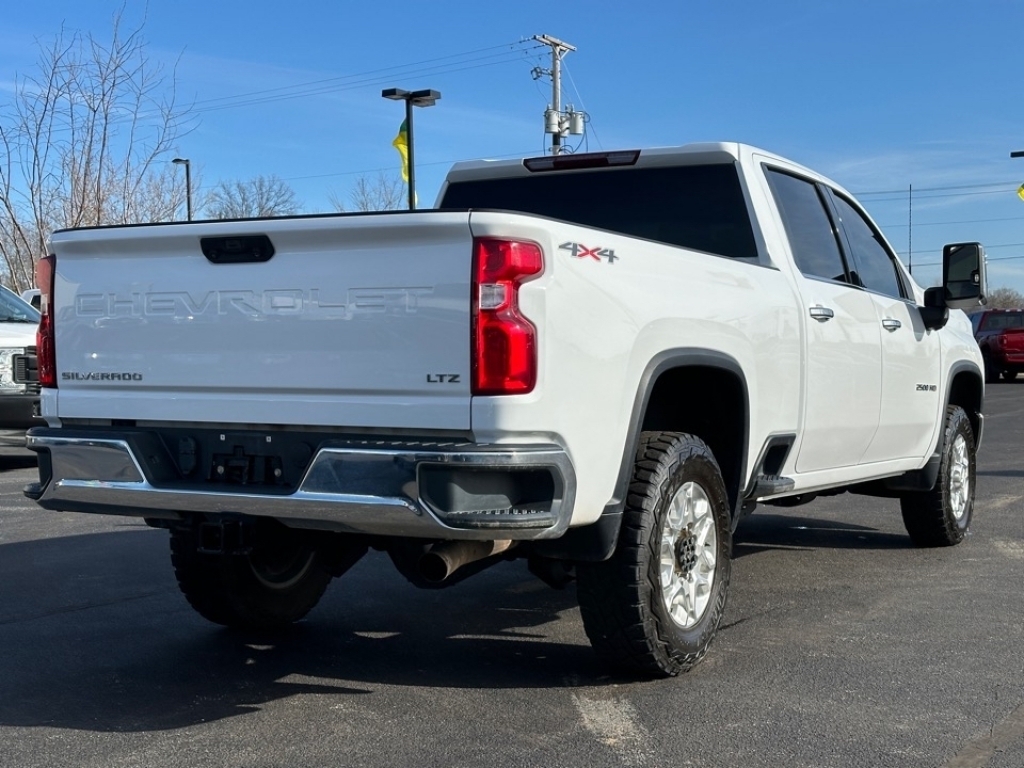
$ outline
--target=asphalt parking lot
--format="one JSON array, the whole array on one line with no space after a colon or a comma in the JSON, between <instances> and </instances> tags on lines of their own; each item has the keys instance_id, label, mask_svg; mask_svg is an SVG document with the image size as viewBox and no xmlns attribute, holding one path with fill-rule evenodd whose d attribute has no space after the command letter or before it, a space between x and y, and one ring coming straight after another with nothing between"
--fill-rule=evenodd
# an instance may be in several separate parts
<instances>
[{"instance_id":1,"label":"asphalt parking lot","mask_svg":"<svg viewBox=\"0 0 1024 768\"><path fill-rule=\"evenodd\" d=\"M36 476L31 459L0 456L0 766L588 766L917 766L1019 768L1024 764L1024 392L1023 381L989 385L973 530L962 546L937 550L914 550L905 534L896 501L842 495L791 509L763 508L742 524L737 536L731 592L724 624L705 663L675 680L647 681L611 677L595 662L582 628L573 589L554 592L532 578L520 562L503 564L446 591L421 592L406 584L383 555L373 553L333 585L309 618L282 634L245 637L208 624L191 610L173 583L166 533L121 519L44 512L23 498L19 489Z\"/></svg>"}]
</instances>

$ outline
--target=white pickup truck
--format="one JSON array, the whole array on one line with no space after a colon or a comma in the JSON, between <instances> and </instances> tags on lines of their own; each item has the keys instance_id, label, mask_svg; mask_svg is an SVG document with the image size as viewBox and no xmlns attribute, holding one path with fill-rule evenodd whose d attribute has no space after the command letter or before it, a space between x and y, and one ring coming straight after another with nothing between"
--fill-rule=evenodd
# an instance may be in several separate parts
<instances>
[{"instance_id":1,"label":"white pickup truck","mask_svg":"<svg viewBox=\"0 0 1024 768\"><path fill-rule=\"evenodd\" d=\"M972 520L976 451L982 436L983 366L964 309L985 299L984 252L977 243L946 246L942 287L919 288L869 218L845 190L806 168L747 145L717 144L459 164L449 173L435 210L92 228L56 232L37 273L44 308L38 343L44 426L29 431L28 446L39 453L40 481L25 492L46 509L137 516L170 532L171 561L184 596L203 617L231 627L262 628L297 621L313 608L328 585L371 549L386 551L405 578L422 587L446 586L502 560L527 557L531 571L555 587L575 578L585 630L597 652L610 662L654 675L676 675L704 657L723 616L729 580L732 533L757 503L792 504L843 491L899 498L909 538L920 547L957 544Z\"/></svg>"}]
</instances>

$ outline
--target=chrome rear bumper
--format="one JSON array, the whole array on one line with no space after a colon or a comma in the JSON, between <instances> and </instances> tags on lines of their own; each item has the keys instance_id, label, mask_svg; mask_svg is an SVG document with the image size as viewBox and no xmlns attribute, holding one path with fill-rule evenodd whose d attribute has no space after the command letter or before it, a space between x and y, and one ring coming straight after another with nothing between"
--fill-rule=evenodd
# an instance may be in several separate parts
<instances>
[{"instance_id":1,"label":"chrome rear bumper","mask_svg":"<svg viewBox=\"0 0 1024 768\"><path fill-rule=\"evenodd\" d=\"M575 494L575 474L566 452L555 445L504 446L463 443L395 443L372 441L325 443L316 451L296 489L287 494L222 483L187 484L174 472L155 435L124 438L81 430L39 428L28 431L27 447L39 454L40 484L27 487L24 493L47 509L184 521L189 515L271 517L291 526L367 534L452 539L545 539L558 537L568 528Z\"/></svg>"}]
</instances>

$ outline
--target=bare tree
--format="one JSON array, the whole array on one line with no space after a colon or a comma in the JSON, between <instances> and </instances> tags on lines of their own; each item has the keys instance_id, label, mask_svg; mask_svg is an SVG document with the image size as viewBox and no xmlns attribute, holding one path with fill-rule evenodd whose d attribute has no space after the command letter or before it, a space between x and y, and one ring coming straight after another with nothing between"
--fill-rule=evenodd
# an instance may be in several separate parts
<instances>
[{"instance_id":1,"label":"bare tree","mask_svg":"<svg viewBox=\"0 0 1024 768\"><path fill-rule=\"evenodd\" d=\"M285 182L275 175L267 176L259 175L245 181L220 182L210 194L205 207L207 213L211 218L220 219L247 218L261 218L298 213L300 206L291 187Z\"/></svg>"},{"instance_id":2,"label":"bare tree","mask_svg":"<svg viewBox=\"0 0 1024 768\"><path fill-rule=\"evenodd\" d=\"M45 254L47 236L57 228L168 220L185 198L184 184L165 161L180 138L191 129L187 111L176 106L172 76L168 83L162 68L147 58L141 25L125 32L120 11L114 15L110 42L106 45L89 34L60 32L49 47L41 49L36 74L17 77L14 95L0 107L0 274L18 291L32 286L34 262Z\"/></svg>"},{"instance_id":3,"label":"bare tree","mask_svg":"<svg viewBox=\"0 0 1024 768\"><path fill-rule=\"evenodd\" d=\"M362 175L358 177L353 188L349 194L350 207L333 193L328 198L337 211L374 211L397 210L405 207L406 197L405 185L400 176L380 171L375 179Z\"/></svg>"},{"instance_id":4,"label":"bare tree","mask_svg":"<svg viewBox=\"0 0 1024 768\"><path fill-rule=\"evenodd\" d=\"M1003 308L1024 308L1024 294L1012 288L1006 287L991 289L988 294L986 308L992 309Z\"/></svg>"}]
</instances>

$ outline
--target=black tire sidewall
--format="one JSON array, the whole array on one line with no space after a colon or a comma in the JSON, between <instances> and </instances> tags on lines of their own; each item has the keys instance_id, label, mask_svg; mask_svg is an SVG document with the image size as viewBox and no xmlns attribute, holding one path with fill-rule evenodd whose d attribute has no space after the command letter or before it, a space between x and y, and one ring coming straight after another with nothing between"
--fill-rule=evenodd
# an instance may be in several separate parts
<instances>
[{"instance_id":1,"label":"black tire sidewall","mask_svg":"<svg viewBox=\"0 0 1024 768\"><path fill-rule=\"evenodd\" d=\"M941 486L943 511L946 524L953 538L958 541L962 539L969 528L973 514L976 485L976 453L972 428L965 412L960 408L951 408L948 414L940 480ZM955 443L958 436L962 436L965 440L968 460L968 495L965 512L959 519L955 516L952 505L950 492Z\"/></svg>"},{"instance_id":2,"label":"black tire sidewall","mask_svg":"<svg viewBox=\"0 0 1024 768\"><path fill-rule=\"evenodd\" d=\"M267 629L281 627L301 619L317 604L331 578L320 552L313 549L300 549L295 558L311 558L301 577L286 585L272 585L258 578L249 555L210 554L197 551L197 539L194 530L172 531L172 561L180 588L188 601L202 616L218 624L241 629Z\"/></svg>"},{"instance_id":3,"label":"black tire sidewall","mask_svg":"<svg viewBox=\"0 0 1024 768\"><path fill-rule=\"evenodd\" d=\"M671 664L687 668L697 662L706 652L719 626L725 607L731 568L731 524L727 492L718 467L706 446L700 441L686 442L676 441L672 452L665 457L668 470L659 477L657 501L654 505L647 549L646 580L650 595L651 610L657 625L657 633ZM703 615L692 627L683 629L669 616L662 594L660 571L660 545L663 531L672 500L677 492L689 481L699 485L707 496L715 519L717 548L715 576L710 596Z\"/></svg>"}]
</instances>

